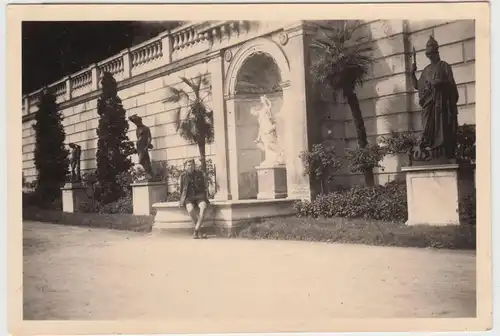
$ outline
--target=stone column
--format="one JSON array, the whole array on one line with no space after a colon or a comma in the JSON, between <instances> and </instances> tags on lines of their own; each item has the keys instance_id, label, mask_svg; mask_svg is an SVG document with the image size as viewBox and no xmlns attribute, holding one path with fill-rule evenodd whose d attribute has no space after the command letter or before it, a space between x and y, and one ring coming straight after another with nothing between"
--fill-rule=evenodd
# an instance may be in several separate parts
<instances>
[{"instance_id":1,"label":"stone column","mask_svg":"<svg viewBox=\"0 0 500 336\"><path fill-rule=\"evenodd\" d=\"M236 107L237 109L235 98L231 98L226 100L226 105L227 111L226 115L227 119L227 126L226 130L227 134L227 149L229 174L229 188L232 201L233 200L238 200L240 196L239 192L238 151L237 145L236 122Z\"/></svg>"},{"instance_id":2,"label":"stone column","mask_svg":"<svg viewBox=\"0 0 500 336\"><path fill-rule=\"evenodd\" d=\"M86 201L88 197L86 191L84 187L81 183L75 182L65 183L65 187L61 188L62 192L62 202L63 212L73 213L80 211L81 204Z\"/></svg>"},{"instance_id":3,"label":"stone column","mask_svg":"<svg viewBox=\"0 0 500 336\"><path fill-rule=\"evenodd\" d=\"M214 134L215 156L216 178L216 182L218 189L214 198L217 200L226 200L231 199L231 195L229 191L228 157L227 156L228 151L227 144L227 131L226 112L224 99L223 84L224 79L223 68L223 60L220 56L208 62L208 70L211 76L212 94L212 101L214 117Z\"/></svg>"},{"instance_id":4,"label":"stone column","mask_svg":"<svg viewBox=\"0 0 500 336\"><path fill-rule=\"evenodd\" d=\"M151 214L152 206L153 204L165 201L167 196L167 186L166 182L139 181L131 185L132 189L133 203L133 214L136 215L146 215L146 216Z\"/></svg>"},{"instance_id":5,"label":"stone column","mask_svg":"<svg viewBox=\"0 0 500 336\"><path fill-rule=\"evenodd\" d=\"M304 31L301 25L290 29L286 32L288 39L284 47L290 63L290 83L284 83L283 88L283 106L282 111L285 118L286 131L285 138L285 147L287 178L288 199L309 199L311 196L311 189L309 177L304 175L304 168L301 160L299 156L301 152L309 150L307 104L307 87L308 83L307 68L307 56L306 52Z\"/></svg>"}]
</instances>

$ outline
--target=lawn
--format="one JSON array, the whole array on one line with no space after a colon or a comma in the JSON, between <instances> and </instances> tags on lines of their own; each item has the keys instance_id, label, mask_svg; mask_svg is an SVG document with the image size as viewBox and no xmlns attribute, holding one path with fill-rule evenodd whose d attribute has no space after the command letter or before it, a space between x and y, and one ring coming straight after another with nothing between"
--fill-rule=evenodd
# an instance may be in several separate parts
<instances>
[{"instance_id":1,"label":"lawn","mask_svg":"<svg viewBox=\"0 0 500 336\"><path fill-rule=\"evenodd\" d=\"M403 223L397 223L338 218L318 219L290 217L286 218L269 219L253 223L243 228L236 236L243 238L285 240L298 240L337 243L346 243L382 246L421 247L456 249L465 249L470 250L475 249L476 243L475 226L438 226L422 225L408 226Z\"/></svg>"}]
</instances>

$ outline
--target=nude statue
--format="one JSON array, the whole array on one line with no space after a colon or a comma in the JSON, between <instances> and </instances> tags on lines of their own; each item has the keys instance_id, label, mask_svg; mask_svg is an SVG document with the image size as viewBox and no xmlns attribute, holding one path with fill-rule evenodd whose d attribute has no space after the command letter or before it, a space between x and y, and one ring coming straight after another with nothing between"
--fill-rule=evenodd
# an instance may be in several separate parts
<instances>
[{"instance_id":1,"label":"nude statue","mask_svg":"<svg viewBox=\"0 0 500 336\"><path fill-rule=\"evenodd\" d=\"M271 103L267 97L264 95L259 98L262 105L262 108L254 107L250 110L251 114L257 117L259 125L259 131L255 142L260 150L264 151L265 158L261 165L272 165L281 164L283 161L283 152L279 146L277 137L276 122L272 114L272 107Z\"/></svg>"},{"instance_id":2,"label":"nude statue","mask_svg":"<svg viewBox=\"0 0 500 336\"><path fill-rule=\"evenodd\" d=\"M71 149L70 163L71 171L71 181L73 182L77 182L81 181L80 161L81 159L81 146L78 145L70 142L69 146Z\"/></svg>"},{"instance_id":3,"label":"nude statue","mask_svg":"<svg viewBox=\"0 0 500 336\"><path fill-rule=\"evenodd\" d=\"M136 139L137 137L136 146L137 152L139 159L139 163L145 171L148 179L152 179L153 175L152 166L148 150L153 148L152 141L152 137L150 129L142 123L142 118L136 114L127 118L136 125Z\"/></svg>"}]
</instances>

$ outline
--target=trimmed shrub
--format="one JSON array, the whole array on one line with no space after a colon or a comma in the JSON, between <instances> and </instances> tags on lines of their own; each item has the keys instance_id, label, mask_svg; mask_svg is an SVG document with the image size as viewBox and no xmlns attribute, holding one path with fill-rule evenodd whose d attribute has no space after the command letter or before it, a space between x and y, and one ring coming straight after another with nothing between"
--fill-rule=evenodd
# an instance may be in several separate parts
<instances>
[{"instance_id":1,"label":"trimmed shrub","mask_svg":"<svg viewBox=\"0 0 500 336\"><path fill-rule=\"evenodd\" d=\"M384 185L379 185L372 187L362 186L358 186L351 188L338 190L324 195L320 195L312 201L298 201L294 203L294 207L297 212L297 217L308 217L317 218L321 217L328 218L336 217L357 218L378 220L396 222L405 222L407 218L406 182L394 181Z\"/></svg>"},{"instance_id":2,"label":"trimmed shrub","mask_svg":"<svg viewBox=\"0 0 500 336\"><path fill-rule=\"evenodd\" d=\"M458 127L457 138L457 146L456 155L459 162L471 163L475 163L476 159L475 145L476 141L476 132L475 125L464 124Z\"/></svg>"},{"instance_id":3,"label":"trimmed shrub","mask_svg":"<svg viewBox=\"0 0 500 336\"><path fill-rule=\"evenodd\" d=\"M37 172L36 192L40 195L40 199L50 203L57 198L61 198L61 192L60 188L64 185L69 169L69 153L64 144L66 134L62 123L63 119L62 113L58 109L55 96L52 92L44 91L41 96L35 116L35 124L32 126L35 131L35 139L34 162Z\"/></svg>"},{"instance_id":4,"label":"trimmed shrub","mask_svg":"<svg viewBox=\"0 0 500 336\"><path fill-rule=\"evenodd\" d=\"M22 192L22 205L23 209L29 207L36 207L42 209L62 210L62 197L57 197L53 199L47 198L37 192Z\"/></svg>"},{"instance_id":5,"label":"trimmed shrub","mask_svg":"<svg viewBox=\"0 0 500 336\"><path fill-rule=\"evenodd\" d=\"M467 224L475 226L476 224L476 195L475 193L471 193L461 200L459 206L460 217L463 222Z\"/></svg>"},{"instance_id":6,"label":"trimmed shrub","mask_svg":"<svg viewBox=\"0 0 500 336\"><path fill-rule=\"evenodd\" d=\"M347 147L345 150L345 157L349 162L349 170L353 173L364 172L367 170L371 170L375 168L384 168L379 164L386 154L385 150L377 144L369 144L365 147L352 149Z\"/></svg>"},{"instance_id":7,"label":"trimmed shrub","mask_svg":"<svg viewBox=\"0 0 500 336\"><path fill-rule=\"evenodd\" d=\"M112 214L125 213L129 214L133 213L132 195L130 194L124 196L113 202L104 204L94 199L90 199L82 204L79 210L85 213L91 213Z\"/></svg>"},{"instance_id":8,"label":"trimmed shrub","mask_svg":"<svg viewBox=\"0 0 500 336\"><path fill-rule=\"evenodd\" d=\"M340 159L337 155L334 147L327 148L321 144L314 144L311 151L307 151L301 152L300 157L304 166L304 174L310 176L320 183L322 195L326 189L326 185L332 181L334 177L334 173L338 171L342 166Z\"/></svg>"},{"instance_id":9,"label":"trimmed shrub","mask_svg":"<svg viewBox=\"0 0 500 336\"><path fill-rule=\"evenodd\" d=\"M113 202L105 203L100 200L99 194L102 190L97 179L96 171L85 172L82 176L82 183L86 189L87 199L81 206L79 210L85 213L105 213L109 214L124 213L133 213L132 197L130 184L133 180L132 173L132 169L127 172L119 174L116 178L116 184L120 187L122 196Z\"/></svg>"},{"instance_id":10,"label":"trimmed shrub","mask_svg":"<svg viewBox=\"0 0 500 336\"><path fill-rule=\"evenodd\" d=\"M116 81L110 73L105 72L101 81L102 87L101 95L98 99L97 104L97 112L100 118L97 130L98 142L96 157L97 163L96 176L99 183L99 192L93 195L103 203L110 203L115 201L124 196L124 191L122 186L117 182L117 177L130 169L133 165L129 156L135 152L134 146L127 136L129 126L126 116L126 112L122 105L121 99L117 96L117 86Z\"/></svg>"}]
</instances>

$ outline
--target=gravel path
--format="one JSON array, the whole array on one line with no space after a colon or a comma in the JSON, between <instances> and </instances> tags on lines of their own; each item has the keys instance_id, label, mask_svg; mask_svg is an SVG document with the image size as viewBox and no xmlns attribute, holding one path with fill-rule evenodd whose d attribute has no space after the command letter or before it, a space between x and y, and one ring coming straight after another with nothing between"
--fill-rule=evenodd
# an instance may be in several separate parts
<instances>
[{"instance_id":1,"label":"gravel path","mask_svg":"<svg viewBox=\"0 0 500 336\"><path fill-rule=\"evenodd\" d=\"M219 239L195 240L185 237L154 236L137 233L81 228L24 221L24 319L48 319L98 320L151 318L190 319L295 319L319 318L474 317L476 308L475 289L475 252L404 248L281 241L258 241L234 239Z\"/></svg>"}]
</instances>

